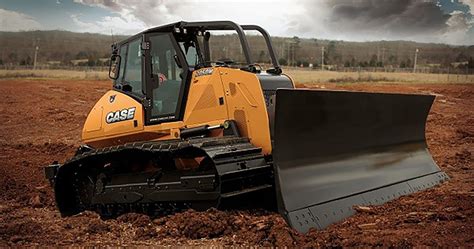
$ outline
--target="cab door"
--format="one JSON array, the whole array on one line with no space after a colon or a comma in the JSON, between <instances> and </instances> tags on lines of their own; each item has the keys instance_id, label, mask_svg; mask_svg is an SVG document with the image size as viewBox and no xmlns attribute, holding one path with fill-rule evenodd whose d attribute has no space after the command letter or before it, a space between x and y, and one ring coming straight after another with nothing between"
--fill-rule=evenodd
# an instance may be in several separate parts
<instances>
[{"instance_id":1,"label":"cab door","mask_svg":"<svg viewBox=\"0 0 474 249\"><path fill-rule=\"evenodd\" d=\"M184 113L186 89L190 78L190 72L185 59L174 37L171 33L150 33L145 35L145 72L146 84L145 88L148 104L148 108L146 108L146 125L158 124L159 123L177 121L182 119Z\"/></svg>"},{"instance_id":2,"label":"cab door","mask_svg":"<svg viewBox=\"0 0 474 249\"><path fill-rule=\"evenodd\" d=\"M142 34L132 37L118 45L121 62L119 68L118 77L114 82L114 90L108 91L95 105L89 114L85 122L82 134L84 142L94 147L101 147L122 144L126 142L135 141L142 132L144 127L143 110L142 104L145 98L143 86L144 86L143 61Z\"/></svg>"}]
</instances>

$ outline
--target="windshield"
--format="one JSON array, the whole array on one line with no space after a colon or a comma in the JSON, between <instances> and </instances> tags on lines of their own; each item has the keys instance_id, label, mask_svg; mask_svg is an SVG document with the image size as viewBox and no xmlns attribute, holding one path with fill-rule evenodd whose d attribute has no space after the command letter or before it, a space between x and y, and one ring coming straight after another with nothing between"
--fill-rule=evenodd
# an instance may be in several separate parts
<instances>
[{"instance_id":1,"label":"windshield","mask_svg":"<svg viewBox=\"0 0 474 249\"><path fill-rule=\"evenodd\" d=\"M248 65L239 37L236 31L232 31L208 31L209 35L209 60L212 65L224 65L232 67L239 67ZM253 31L246 31L246 36L249 43L250 53L253 61L263 69L267 69L273 67L266 43L263 37L260 33ZM199 36L198 38L199 46L202 52L205 45L205 36Z\"/></svg>"},{"instance_id":2,"label":"windshield","mask_svg":"<svg viewBox=\"0 0 474 249\"><path fill-rule=\"evenodd\" d=\"M196 44L195 46L194 42L179 42L180 48L182 49L183 53L185 56L187 63L189 67L195 67L199 62L199 57L197 51Z\"/></svg>"}]
</instances>

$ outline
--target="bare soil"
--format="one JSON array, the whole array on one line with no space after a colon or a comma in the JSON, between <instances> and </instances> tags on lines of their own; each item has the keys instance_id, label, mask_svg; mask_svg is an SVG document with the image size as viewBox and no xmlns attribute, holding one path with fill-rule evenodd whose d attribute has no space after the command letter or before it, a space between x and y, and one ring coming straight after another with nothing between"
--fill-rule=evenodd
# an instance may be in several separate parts
<instances>
[{"instance_id":1,"label":"bare soil","mask_svg":"<svg viewBox=\"0 0 474 249\"><path fill-rule=\"evenodd\" d=\"M438 187L398 199L377 207L361 208L357 214L322 231L313 230L305 235L293 231L277 213L263 210L243 211L223 211L211 209L205 212L188 211L170 216L154 219L138 214L126 214L117 219L103 221L95 213L87 212L71 217L61 218L54 205L53 193L43 175L43 167L55 160L63 161L72 155L80 142L80 131L87 114L97 99L111 87L108 81L2 80L0 86L0 162L0 247L24 245L74 245L78 246L109 245L189 245L222 246L237 245L246 246L331 247L347 246L368 247L376 246L389 247L434 246L439 247L474 247L474 170L472 161L474 150L474 85L442 84L329 84L307 85L314 88L340 89L369 91L435 94L436 99L428 119L427 138L430 150L436 162L452 179Z\"/></svg>"}]
</instances>

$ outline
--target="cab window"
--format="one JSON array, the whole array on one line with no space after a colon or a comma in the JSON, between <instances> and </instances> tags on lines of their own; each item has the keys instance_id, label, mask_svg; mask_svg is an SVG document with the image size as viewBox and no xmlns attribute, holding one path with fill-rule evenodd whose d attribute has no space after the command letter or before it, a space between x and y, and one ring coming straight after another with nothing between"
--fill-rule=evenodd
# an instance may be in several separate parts
<instances>
[{"instance_id":1,"label":"cab window","mask_svg":"<svg viewBox=\"0 0 474 249\"><path fill-rule=\"evenodd\" d=\"M124 78L123 83L131 86L131 92L142 95L143 94L142 87L142 60L141 47L140 49L141 43L141 39L137 39L132 41L128 44L128 49L126 61L125 66Z\"/></svg>"},{"instance_id":2,"label":"cab window","mask_svg":"<svg viewBox=\"0 0 474 249\"><path fill-rule=\"evenodd\" d=\"M192 43L188 45L187 45L183 42L179 42L180 47L184 54L188 65L189 67L193 67L198 64L198 59L199 59L195 45Z\"/></svg>"},{"instance_id":3,"label":"cab window","mask_svg":"<svg viewBox=\"0 0 474 249\"><path fill-rule=\"evenodd\" d=\"M157 34L150 37L151 48L150 53L152 64L152 72L158 83L154 85L152 90L153 96L153 100L152 117L161 117L165 116L171 118L175 118L178 110L177 109L179 105L178 101L182 90L182 79L181 79L183 71L176 63L174 58L177 53L173 45L170 34Z\"/></svg>"},{"instance_id":4,"label":"cab window","mask_svg":"<svg viewBox=\"0 0 474 249\"><path fill-rule=\"evenodd\" d=\"M127 49L128 49L128 44L127 44L120 46L120 51L119 56L120 54L121 61L119 69L119 75L116 81L121 83L123 80L125 65Z\"/></svg>"}]
</instances>

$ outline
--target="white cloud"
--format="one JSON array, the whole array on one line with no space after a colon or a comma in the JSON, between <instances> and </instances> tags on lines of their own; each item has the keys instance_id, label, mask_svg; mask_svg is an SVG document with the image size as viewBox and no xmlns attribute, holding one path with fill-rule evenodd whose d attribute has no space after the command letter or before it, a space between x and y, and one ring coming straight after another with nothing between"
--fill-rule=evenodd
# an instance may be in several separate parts
<instances>
[{"instance_id":1,"label":"white cloud","mask_svg":"<svg viewBox=\"0 0 474 249\"><path fill-rule=\"evenodd\" d=\"M295 15L303 10L304 6L298 5L288 0L270 0L256 1L248 0L238 1L234 0L224 1L208 1L188 0L176 1L154 0L76 0L74 2L92 6L98 6L108 9L113 12L121 14L126 10L128 14L143 22L148 27L152 27L179 21L231 20L243 24L257 24L261 25L274 35L284 35L286 31L285 27L288 25L290 16Z\"/></svg>"},{"instance_id":2,"label":"white cloud","mask_svg":"<svg viewBox=\"0 0 474 249\"><path fill-rule=\"evenodd\" d=\"M120 6L114 2L117 2L114 0L73 0L73 2L91 6L96 6L100 7L113 9L118 11L120 8Z\"/></svg>"},{"instance_id":3,"label":"white cloud","mask_svg":"<svg viewBox=\"0 0 474 249\"><path fill-rule=\"evenodd\" d=\"M33 30L37 30L42 28L41 24L32 17L28 15L18 12L2 9L0 9L0 31L18 31Z\"/></svg>"},{"instance_id":4,"label":"white cloud","mask_svg":"<svg viewBox=\"0 0 474 249\"><path fill-rule=\"evenodd\" d=\"M448 32L454 32L458 31L467 32L472 25L471 24L464 13L460 11L453 11L450 17L446 22L449 28L448 27Z\"/></svg>"},{"instance_id":5,"label":"white cloud","mask_svg":"<svg viewBox=\"0 0 474 249\"><path fill-rule=\"evenodd\" d=\"M77 15L75 14L71 15L71 18L76 25L84 32L109 34L112 32L117 35L120 34L130 34L138 32L142 30L146 29L146 25L140 20L131 15L127 9L121 10L121 11L119 16L107 16L103 17L98 21L92 22L88 22L81 19L81 15Z\"/></svg>"},{"instance_id":6,"label":"white cloud","mask_svg":"<svg viewBox=\"0 0 474 249\"><path fill-rule=\"evenodd\" d=\"M474 14L474 0L461 0L462 3L470 7L470 12L473 16Z\"/></svg>"},{"instance_id":7,"label":"white cloud","mask_svg":"<svg viewBox=\"0 0 474 249\"><path fill-rule=\"evenodd\" d=\"M472 43L472 38L466 36L466 32L473 26L473 22L469 20L463 12L459 11L452 11L450 18L445 22L448 26L447 31L443 34L442 38L443 42L454 44L467 44Z\"/></svg>"},{"instance_id":8,"label":"white cloud","mask_svg":"<svg viewBox=\"0 0 474 249\"><path fill-rule=\"evenodd\" d=\"M359 41L376 40L397 40L401 39L425 42L447 42L455 44L472 44L473 37L468 37L466 28L472 28L471 18L464 13L454 13L450 16L446 16L432 0L409 0L405 1L377 0L359 0L355 1L337 0L231 0L214 1L208 0L199 1L194 0L73 0L77 3L104 8L120 17L106 17L99 21L82 26L93 28L96 32L110 33L110 27L120 30L125 34L132 34L148 28L178 21L229 20L242 24L256 24L261 26L274 36L296 36ZM461 0L465 4L471 6L471 12L474 8L472 0ZM81 24L81 20L75 22Z\"/></svg>"}]
</instances>

